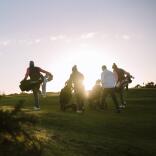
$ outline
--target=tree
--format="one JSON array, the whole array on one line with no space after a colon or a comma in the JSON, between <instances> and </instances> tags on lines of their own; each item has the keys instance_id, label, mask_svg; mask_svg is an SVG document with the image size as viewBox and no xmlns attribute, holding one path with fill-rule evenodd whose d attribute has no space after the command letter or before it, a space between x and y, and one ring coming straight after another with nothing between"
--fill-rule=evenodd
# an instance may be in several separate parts
<instances>
[{"instance_id":1,"label":"tree","mask_svg":"<svg viewBox=\"0 0 156 156\"><path fill-rule=\"evenodd\" d=\"M145 88L155 88L156 84L155 86L154 82L147 82L149 83L145 84Z\"/></svg>"}]
</instances>

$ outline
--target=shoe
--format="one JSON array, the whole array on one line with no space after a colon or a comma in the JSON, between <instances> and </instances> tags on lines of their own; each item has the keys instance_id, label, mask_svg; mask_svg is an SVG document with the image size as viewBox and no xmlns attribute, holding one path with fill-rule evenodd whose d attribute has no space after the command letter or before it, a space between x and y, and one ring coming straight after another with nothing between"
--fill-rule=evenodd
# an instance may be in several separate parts
<instances>
[{"instance_id":1,"label":"shoe","mask_svg":"<svg viewBox=\"0 0 156 156\"><path fill-rule=\"evenodd\" d=\"M125 105L120 105L119 107L120 109L124 109L125 107Z\"/></svg>"},{"instance_id":2,"label":"shoe","mask_svg":"<svg viewBox=\"0 0 156 156\"><path fill-rule=\"evenodd\" d=\"M123 104L124 108L125 108L127 104L125 100Z\"/></svg>"},{"instance_id":3,"label":"shoe","mask_svg":"<svg viewBox=\"0 0 156 156\"><path fill-rule=\"evenodd\" d=\"M84 111L79 110L75 111L78 113L82 113Z\"/></svg>"},{"instance_id":4,"label":"shoe","mask_svg":"<svg viewBox=\"0 0 156 156\"><path fill-rule=\"evenodd\" d=\"M34 107L34 111L35 109L36 111L41 109L39 108L41 107Z\"/></svg>"},{"instance_id":5,"label":"shoe","mask_svg":"<svg viewBox=\"0 0 156 156\"><path fill-rule=\"evenodd\" d=\"M123 106L122 104L122 108L125 108L126 107L125 103Z\"/></svg>"}]
</instances>

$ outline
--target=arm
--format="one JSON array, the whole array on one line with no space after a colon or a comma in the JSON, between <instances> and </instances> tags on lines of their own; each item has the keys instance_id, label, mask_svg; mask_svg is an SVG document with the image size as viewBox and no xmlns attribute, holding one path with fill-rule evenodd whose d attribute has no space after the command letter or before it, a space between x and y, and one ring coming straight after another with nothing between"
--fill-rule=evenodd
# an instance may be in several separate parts
<instances>
[{"instance_id":1,"label":"arm","mask_svg":"<svg viewBox=\"0 0 156 156\"><path fill-rule=\"evenodd\" d=\"M45 73L47 75L52 79L53 79L53 75L49 72L40 68L39 67L40 72Z\"/></svg>"},{"instance_id":2,"label":"arm","mask_svg":"<svg viewBox=\"0 0 156 156\"><path fill-rule=\"evenodd\" d=\"M104 73L102 71L101 76L101 82L103 85L104 81Z\"/></svg>"},{"instance_id":3,"label":"arm","mask_svg":"<svg viewBox=\"0 0 156 156\"><path fill-rule=\"evenodd\" d=\"M73 74L70 74L69 80L72 84L73 82Z\"/></svg>"},{"instance_id":4,"label":"arm","mask_svg":"<svg viewBox=\"0 0 156 156\"><path fill-rule=\"evenodd\" d=\"M130 73L124 70L123 69L124 73L124 74L129 75L130 75Z\"/></svg>"},{"instance_id":5,"label":"arm","mask_svg":"<svg viewBox=\"0 0 156 156\"><path fill-rule=\"evenodd\" d=\"M48 75L50 74L52 74L47 71L40 68L39 67L40 72L44 73Z\"/></svg>"},{"instance_id":6,"label":"arm","mask_svg":"<svg viewBox=\"0 0 156 156\"><path fill-rule=\"evenodd\" d=\"M115 78L116 82L118 82L118 76L116 71L113 71Z\"/></svg>"},{"instance_id":7,"label":"arm","mask_svg":"<svg viewBox=\"0 0 156 156\"><path fill-rule=\"evenodd\" d=\"M29 69L28 67L24 78L25 81L28 77L29 75Z\"/></svg>"},{"instance_id":8,"label":"arm","mask_svg":"<svg viewBox=\"0 0 156 156\"><path fill-rule=\"evenodd\" d=\"M131 78L134 79L135 77L131 75Z\"/></svg>"}]
</instances>

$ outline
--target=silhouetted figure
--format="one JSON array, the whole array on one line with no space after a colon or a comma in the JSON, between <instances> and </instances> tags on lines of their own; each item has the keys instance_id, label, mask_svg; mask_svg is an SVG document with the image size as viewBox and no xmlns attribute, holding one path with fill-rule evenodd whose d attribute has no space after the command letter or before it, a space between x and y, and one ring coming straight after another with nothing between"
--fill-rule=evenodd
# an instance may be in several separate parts
<instances>
[{"instance_id":1,"label":"silhouetted figure","mask_svg":"<svg viewBox=\"0 0 156 156\"><path fill-rule=\"evenodd\" d=\"M47 82L51 81L53 78L53 76L48 74L47 76L47 74L43 77L42 90L42 96L45 97L46 97L46 86Z\"/></svg>"},{"instance_id":2,"label":"silhouetted figure","mask_svg":"<svg viewBox=\"0 0 156 156\"><path fill-rule=\"evenodd\" d=\"M91 107L91 108L95 109L100 108L101 93L102 91L101 80L97 80L95 84L90 92L89 97L89 103Z\"/></svg>"},{"instance_id":3,"label":"silhouetted figure","mask_svg":"<svg viewBox=\"0 0 156 156\"><path fill-rule=\"evenodd\" d=\"M129 84L132 83L132 79L134 79L134 77L132 75L128 74L127 74L125 78L125 87L127 91L129 88Z\"/></svg>"},{"instance_id":4,"label":"silhouetted figure","mask_svg":"<svg viewBox=\"0 0 156 156\"><path fill-rule=\"evenodd\" d=\"M39 67L37 67L35 66L33 61L30 61L29 66L27 69L24 79L24 81L27 80L28 77L30 77L30 83L32 84L32 88L31 89L33 92L35 102L35 106L34 108L35 110L39 110L40 109L39 100L40 86L43 81L43 75L40 73L45 73L46 75L50 75L50 77L53 77L51 73L42 69Z\"/></svg>"},{"instance_id":5,"label":"silhouetted figure","mask_svg":"<svg viewBox=\"0 0 156 156\"><path fill-rule=\"evenodd\" d=\"M68 80L65 84L64 88L61 89L59 98L60 100L60 108L63 112L64 111L69 108L70 108L75 111L76 111L76 105L73 103L72 98L72 92L73 90L72 83L69 81Z\"/></svg>"},{"instance_id":6,"label":"silhouetted figure","mask_svg":"<svg viewBox=\"0 0 156 156\"><path fill-rule=\"evenodd\" d=\"M108 95L110 95L116 107L117 112L121 112L120 111L119 105L115 94L115 89L116 81L115 76L113 72L109 71L105 65L102 66L101 80L103 91L102 90L101 101L101 108L107 108L107 106L106 99Z\"/></svg>"},{"instance_id":7,"label":"silhouetted figure","mask_svg":"<svg viewBox=\"0 0 156 156\"><path fill-rule=\"evenodd\" d=\"M119 68L118 68L116 64L114 63L112 66L114 74L115 73L117 84L116 82L116 87L118 92L120 96L121 102L121 107L122 107L124 108L126 104L126 101L124 99L124 88L126 87L128 90L128 84L132 82L132 78L134 78L130 75L131 74L123 69Z\"/></svg>"},{"instance_id":8,"label":"silhouetted figure","mask_svg":"<svg viewBox=\"0 0 156 156\"><path fill-rule=\"evenodd\" d=\"M85 90L83 84L84 77L82 73L79 72L76 65L75 64L72 68L72 72L70 76L69 81L72 83L73 87L73 96L75 97L77 108L77 112L79 113L83 111L84 110L84 106Z\"/></svg>"}]
</instances>

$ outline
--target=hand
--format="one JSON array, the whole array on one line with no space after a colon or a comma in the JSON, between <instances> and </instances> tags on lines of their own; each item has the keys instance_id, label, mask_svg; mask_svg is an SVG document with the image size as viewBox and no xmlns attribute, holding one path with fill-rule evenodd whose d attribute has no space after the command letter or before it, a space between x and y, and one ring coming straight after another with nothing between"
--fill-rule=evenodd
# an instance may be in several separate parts
<instances>
[{"instance_id":1,"label":"hand","mask_svg":"<svg viewBox=\"0 0 156 156\"><path fill-rule=\"evenodd\" d=\"M48 73L47 77L48 75L48 81L54 80L53 79L53 75L50 73Z\"/></svg>"}]
</instances>

